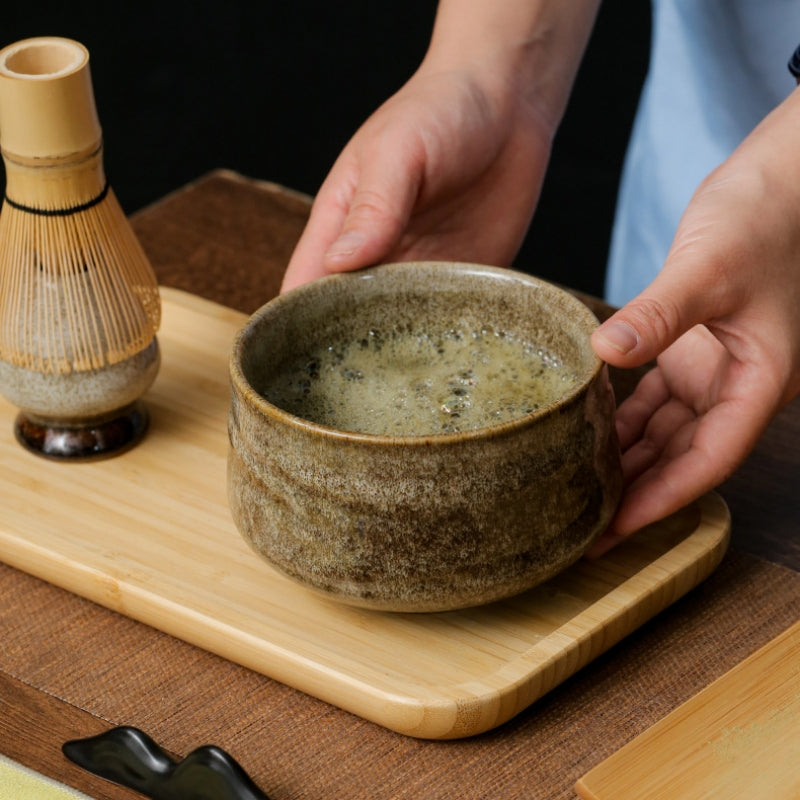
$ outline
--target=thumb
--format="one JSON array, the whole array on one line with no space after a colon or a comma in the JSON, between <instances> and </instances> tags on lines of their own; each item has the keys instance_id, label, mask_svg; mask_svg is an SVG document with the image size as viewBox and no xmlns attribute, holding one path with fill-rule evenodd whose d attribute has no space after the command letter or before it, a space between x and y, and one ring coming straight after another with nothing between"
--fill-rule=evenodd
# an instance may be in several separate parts
<instances>
[{"instance_id":1,"label":"thumb","mask_svg":"<svg viewBox=\"0 0 800 800\"><path fill-rule=\"evenodd\" d=\"M593 332L591 342L596 354L603 360L615 366L626 368L640 366L655 358L688 330L705 319L702 297L703 293L677 279L666 267L647 289L614 314Z\"/></svg>"},{"instance_id":2,"label":"thumb","mask_svg":"<svg viewBox=\"0 0 800 800\"><path fill-rule=\"evenodd\" d=\"M748 278L752 271L747 267L753 240L748 234L752 207L750 194L736 189L738 184L728 179L718 170L701 184L684 212L662 268L650 285L598 328L592 336L592 344L598 356L612 365L625 368L639 366L655 358L695 325L721 319L740 306L749 291Z\"/></svg>"},{"instance_id":3,"label":"thumb","mask_svg":"<svg viewBox=\"0 0 800 800\"><path fill-rule=\"evenodd\" d=\"M379 262L397 246L405 230L417 199L421 181L421 168L410 168L407 160L382 148L365 159L354 194L339 234L325 252L323 262L326 271L337 272L357 269Z\"/></svg>"}]
</instances>

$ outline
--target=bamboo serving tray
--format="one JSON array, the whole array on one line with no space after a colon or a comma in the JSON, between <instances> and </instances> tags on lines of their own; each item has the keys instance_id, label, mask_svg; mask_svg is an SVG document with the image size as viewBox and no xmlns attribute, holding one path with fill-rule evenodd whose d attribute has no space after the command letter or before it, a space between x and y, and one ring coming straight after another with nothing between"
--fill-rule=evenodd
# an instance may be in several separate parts
<instances>
[{"instance_id":1,"label":"bamboo serving tray","mask_svg":"<svg viewBox=\"0 0 800 800\"><path fill-rule=\"evenodd\" d=\"M17 410L0 399L0 560L395 731L420 738L460 738L483 732L508 720L707 577L722 558L729 539L730 521L726 504L714 492L673 517L646 530L596 562L582 561L547 583L508 601L463 611L419 615L382 613L351 608L326 600L281 576L251 551L238 534L229 513L226 496L227 417L229 398L227 363L232 340L245 315L186 293L162 288L161 371L145 399L152 419L145 441L120 457L92 463L59 464L30 454L16 443L12 429Z\"/></svg>"}]
</instances>

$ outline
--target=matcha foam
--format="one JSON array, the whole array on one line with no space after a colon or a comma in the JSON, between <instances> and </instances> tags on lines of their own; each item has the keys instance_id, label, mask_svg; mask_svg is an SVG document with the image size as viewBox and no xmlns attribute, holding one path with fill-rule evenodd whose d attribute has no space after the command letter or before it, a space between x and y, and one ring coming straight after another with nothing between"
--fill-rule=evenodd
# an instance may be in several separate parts
<instances>
[{"instance_id":1,"label":"matcha foam","mask_svg":"<svg viewBox=\"0 0 800 800\"><path fill-rule=\"evenodd\" d=\"M336 429L372 434L407 436L459 432L494 425L527 415L556 401L578 382L572 370L553 354L502 331L484 329L471 331L449 330L438 333L393 332L385 335L372 329L353 341L328 343L284 366L260 391L264 397L279 408L310 421Z\"/></svg>"}]
</instances>

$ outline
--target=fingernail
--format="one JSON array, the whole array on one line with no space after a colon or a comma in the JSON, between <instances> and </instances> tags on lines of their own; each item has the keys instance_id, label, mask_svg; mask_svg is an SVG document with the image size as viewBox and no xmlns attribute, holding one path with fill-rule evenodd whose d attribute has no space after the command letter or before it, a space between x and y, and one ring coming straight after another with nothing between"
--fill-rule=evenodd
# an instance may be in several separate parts
<instances>
[{"instance_id":1,"label":"fingernail","mask_svg":"<svg viewBox=\"0 0 800 800\"><path fill-rule=\"evenodd\" d=\"M326 252L326 257L333 259L343 258L352 255L361 247L364 242L364 236L360 233L356 231L350 231L339 237L329 248Z\"/></svg>"},{"instance_id":2,"label":"fingernail","mask_svg":"<svg viewBox=\"0 0 800 800\"><path fill-rule=\"evenodd\" d=\"M639 343L639 337L635 329L627 323L622 321L614 321L605 324L598 329L597 335L613 348L623 354L627 354L634 350Z\"/></svg>"}]
</instances>

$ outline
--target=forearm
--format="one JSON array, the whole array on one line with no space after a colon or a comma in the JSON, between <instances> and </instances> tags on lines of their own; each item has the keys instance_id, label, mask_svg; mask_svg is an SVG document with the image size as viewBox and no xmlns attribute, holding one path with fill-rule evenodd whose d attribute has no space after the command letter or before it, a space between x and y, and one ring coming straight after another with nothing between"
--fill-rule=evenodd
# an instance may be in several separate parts
<instances>
[{"instance_id":1,"label":"forearm","mask_svg":"<svg viewBox=\"0 0 800 800\"><path fill-rule=\"evenodd\" d=\"M497 84L497 92L507 90L517 98L527 100L554 131L562 117L574 79L593 26L600 0L440 0L430 46L423 65L425 70L479 69Z\"/></svg>"}]
</instances>

